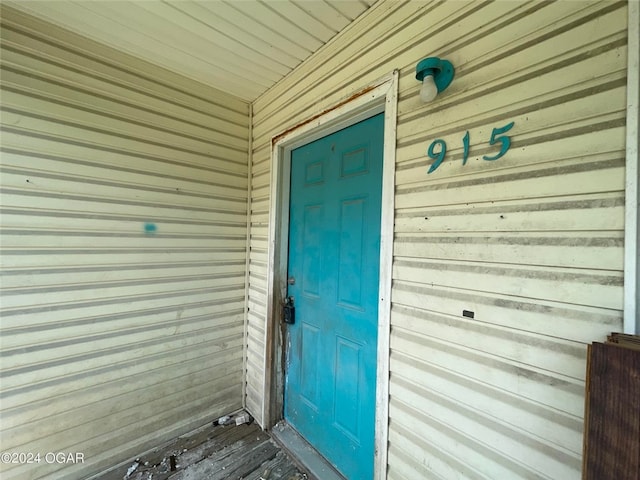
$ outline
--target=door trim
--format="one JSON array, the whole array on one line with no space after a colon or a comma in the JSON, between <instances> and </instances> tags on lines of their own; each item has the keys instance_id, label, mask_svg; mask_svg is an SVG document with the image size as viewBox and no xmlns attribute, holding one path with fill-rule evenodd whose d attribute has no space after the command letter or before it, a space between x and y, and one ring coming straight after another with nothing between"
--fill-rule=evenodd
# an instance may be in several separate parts
<instances>
[{"instance_id":1,"label":"door trim","mask_svg":"<svg viewBox=\"0 0 640 480\"><path fill-rule=\"evenodd\" d=\"M640 334L640 261L638 257L640 252L640 211L638 207L640 201L638 152L640 140L638 126L639 107L640 95L638 66L640 59L638 35L639 31L640 7L637 2L628 2L628 31L627 92L626 145L625 182L625 200L624 283L624 332L631 334Z\"/></svg>"},{"instance_id":2,"label":"door trim","mask_svg":"<svg viewBox=\"0 0 640 480\"><path fill-rule=\"evenodd\" d=\"M268 244L267 315L265 334L263 402L262 407L263 428L270 429L283 418L284 386L284 365L283 334L281 302L286 297L287 285L286 281L287 271L291 150L335 132L384 111L384 127L380 261L376 395L374 476L376 480L386 479L389 406L389 369L391 294L394 212L398 71L396 70L367 86L321 113L272 138L270 199Z\"/></svg>"}]
</instances>

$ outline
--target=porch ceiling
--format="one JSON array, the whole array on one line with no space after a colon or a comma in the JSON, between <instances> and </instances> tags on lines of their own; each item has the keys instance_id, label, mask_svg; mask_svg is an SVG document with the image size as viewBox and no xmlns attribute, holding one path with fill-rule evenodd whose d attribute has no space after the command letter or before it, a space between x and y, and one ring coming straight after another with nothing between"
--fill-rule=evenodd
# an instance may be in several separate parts
<instances>
[{"instance_id":1,"label":"porch ceiling","mask_svg":"<svg viewBox=\"0 0 640 480\"><path fill-rule=\"evenodd\" d=\"M156 64L249 101L253 100L278 81L370 7L377 0L237 0L181 1L14 1L6 2L13 7L135 56Z\"/></svg>"}]
</instances>

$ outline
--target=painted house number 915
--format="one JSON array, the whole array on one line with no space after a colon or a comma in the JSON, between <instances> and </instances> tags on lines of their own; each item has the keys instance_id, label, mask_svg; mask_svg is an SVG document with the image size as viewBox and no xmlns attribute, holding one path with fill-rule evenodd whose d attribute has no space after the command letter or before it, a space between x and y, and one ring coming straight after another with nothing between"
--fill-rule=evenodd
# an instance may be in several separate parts
<instances>
[{"instance_id":1,"label":"painted house number 915","mask_svg":"<svg viewBox=\"0 0 640 480\"><path fill-rule=\"evenodd\" d=\"M515 122L512 122L500 128L493 128L489 142L490 145L500 144L500 150L495 156L482 156L483 160L494 161L504 156L511 146L511 140L509 136L503 134L507 132L513 127ZM447 149L445 141L441 139L436 139L430 145L427 153L430 158L434 160L427 173L431 174L443 163ZM468 159L470 139L469 131L468 130L462 140L463 146L463 157L462 164L465 165ZM435 150L439 146L438 152Z\"/></svg>"}]
</instances>

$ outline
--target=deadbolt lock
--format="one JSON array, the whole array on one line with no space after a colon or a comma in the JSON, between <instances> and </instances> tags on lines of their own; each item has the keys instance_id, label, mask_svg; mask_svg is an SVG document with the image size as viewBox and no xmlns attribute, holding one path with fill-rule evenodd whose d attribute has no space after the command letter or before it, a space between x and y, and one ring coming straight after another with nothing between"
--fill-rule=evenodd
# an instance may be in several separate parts
<instances>
[{"instance_id":1,"label":"deadbolt lock","mask_svg":"<svg viewBox=\"0 0 640 480\"><path fill-rule=\"evenodd\" d=\"M284 322L288 324L295 324L295 312L294 299L291 295L285 298L283 309Z\"/></svg>"}]
</instances>

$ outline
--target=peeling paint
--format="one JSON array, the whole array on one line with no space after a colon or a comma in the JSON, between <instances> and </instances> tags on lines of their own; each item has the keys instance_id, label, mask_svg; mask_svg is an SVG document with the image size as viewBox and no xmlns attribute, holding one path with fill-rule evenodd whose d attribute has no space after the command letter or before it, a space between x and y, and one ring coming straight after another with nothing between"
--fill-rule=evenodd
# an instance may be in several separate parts
<instances>
[{"instance_id":1,"label":"peeling paint","mask_svg":"<svg viewBox=\"0 0 640 480\"><path fill-rule=\"evenodd\" d=\"M272 146L274 146L283 138L292 132L308 124L330 112L336 110L346 104L347 104L355 99L360 97L375 89L379 85L371 85L357 92L331 107L326 109L304 121L297 124L291 127L280 134L272 138Z\"/></svg>"}]
</instances>

